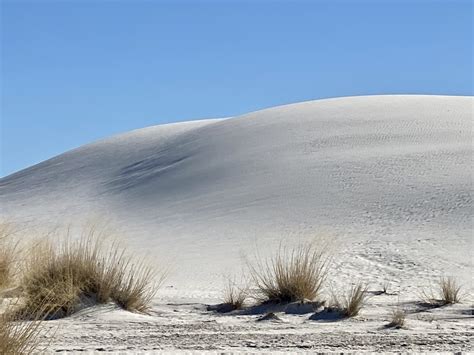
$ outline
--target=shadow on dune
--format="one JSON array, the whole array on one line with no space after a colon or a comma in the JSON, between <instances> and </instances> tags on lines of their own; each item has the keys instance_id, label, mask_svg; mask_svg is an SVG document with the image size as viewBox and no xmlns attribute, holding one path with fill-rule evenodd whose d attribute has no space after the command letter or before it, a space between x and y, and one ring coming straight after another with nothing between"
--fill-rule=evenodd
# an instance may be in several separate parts
<instances>
[{"instance_id":1,"label":"shadow on dune","mask_svg":"<svg viewBox=\"0 0 474 355\"><path fill-rule=\"evenodd\" d=\"M105 184L108 190L114 192L121 192L137 186L143 185L150 181L155 181L164 174L189 158L188 156L172 157L161 156L153 156L139 161L121 168L113 179Z\"/></svg>"}]
</instances>

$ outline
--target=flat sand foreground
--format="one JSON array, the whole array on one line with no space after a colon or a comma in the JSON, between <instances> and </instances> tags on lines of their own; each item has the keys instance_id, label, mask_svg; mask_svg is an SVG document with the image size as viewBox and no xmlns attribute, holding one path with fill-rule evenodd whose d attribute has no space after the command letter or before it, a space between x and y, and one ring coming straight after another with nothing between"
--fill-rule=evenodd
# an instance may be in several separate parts
<instances>
[{"instance_id":1,"label":"flat sand foreground","mask_svg":"<svg viewBox=\"0 0 474 355\"><path fill-rule=\"evenodd\" d=\"M421 352L469 352L473 350L474 331L472 309L465 305L458 305L441 309L423 311L412 309L413 313L408 315L406 329L389 329L384 327L388 322L387 306L380 304L379 298L390 307L394 307L395 296L378 296L369 301L368 306L357 318L333 322L308 320L311 315L277 314L281 321L256 321L261 315L218 315L207 312L206 307L200 304L169 304L155 307L151 316L131 316L107 306L89 313L79 314L69 319L45 323L54 336L48 343L48 352L82 353L86 352L137 353L188 352L200 353L205 351L213 353L250 352L307 352L311 353L326 352Z\"/></svg>"}]
</instances>

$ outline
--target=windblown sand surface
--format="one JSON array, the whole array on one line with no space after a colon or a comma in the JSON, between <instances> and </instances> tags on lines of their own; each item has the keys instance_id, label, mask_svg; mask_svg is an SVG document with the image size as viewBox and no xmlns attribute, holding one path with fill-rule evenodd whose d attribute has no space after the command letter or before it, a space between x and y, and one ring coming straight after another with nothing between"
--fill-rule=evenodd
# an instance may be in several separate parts
<instances>
[{"instance_id":1,"label":"windblown sand surface","mask_svg":"<svg viewBox=\"0 0 474 355\"><path fill-rule=\"evenodd\" d=\"M438 96L368 96L312 101L268 109L233 118L196 121L144 128L86 145L1 179L0 184L1 217L36 230L89 221L106 221L122 234L134 251L151 255L158 265L171 265L172 272L157 295L151 316L131 314L111 307L94 308L64 320L47 322L46 327L59 327L51 343L51 350L150 351L154 350L265 351L317 351L366 350L436 351L473 350L473 296L467 294L462 304L434 309L424 309L417 304L419 289L445 276L454 276L464 285L465 294L473 290L472 147L473 98ZM256 322L258 314L218 315L206 310L205 304L219 303L225 274L241 274L247 258L274 251L281 241L308 239L315 235L326 235L335 240L337 251L330 279L334 289L346 288L359 279L369 283L369 291L377 291L388 281L393 295L371 295L360 316L353 319L333 322L309 320L309 315L279 313L280 322ZM401 306L408 310L407 329L393 330L384 328L391 310Z\"/></svg>"}]
</instances>

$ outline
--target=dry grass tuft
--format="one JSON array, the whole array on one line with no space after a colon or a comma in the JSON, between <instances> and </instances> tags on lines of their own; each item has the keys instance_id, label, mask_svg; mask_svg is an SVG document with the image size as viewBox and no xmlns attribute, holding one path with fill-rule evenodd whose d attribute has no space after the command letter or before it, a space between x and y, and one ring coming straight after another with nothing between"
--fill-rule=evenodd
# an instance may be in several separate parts
<instances>
[{"instance_id":1,"label":"dry grass tuft","mask_svg":"<svg viewBox=\"0 0 474 355\"><path fill-rule=\"evenodd\" d=\"M15 322L11 316L11 310L12 306L10 303L0 315L0 354L18 355L21 354L29 354L36 350L38 342L37 339L39 322ZM12 284L13 278L16 272L16 262L15 258L17 255L17 244L11 239L15 231L11 224L0 221L0 290L10 287ZM0 304L3 302L0 299Z\"/></svg>"},{"instance_id":2,"label":"dry grass tuft","mask_svg":"<svg viewBox=\"0 0 474 355\"><path fill-rule=\"evenodd\" d=\"M461 286L457 284L456 280L451 277L446 278L442 278L439 283L441 299L445 304L452 304L460 302L460 294Z\"/></svg>"},{"instance_id":3,"label":"dry grass tuft","mask_svg":"<svg viewBox=\"0 0 474 355\"><path fill-rule=\"evenodd\" d=\"M117 278L116 277L118 287L114 287L111 297L119 306L126 310L144 313L148 312L152 300L156 292L158 285L152 286L154 275L153 270L145 264L141 263L136 263L132 265L128 264L128 273L126 270L122 270ZM164 279L164 275L160 282Z\"/></svg>"},{"instance_id":4,"label":"dry grass tuft","mask_svg":"<svg viewBox=\"0 0 474 355\"><path fill-rule=\"evenodd\" d=\"M30 354L37 348L37 322L21 322L23 323L8 321L1 318L5 318L0 316L0 354L7 354L11 355L22 354Z\"/></svg>"},{"instance_id":5,"label":"dry grass tuft","mask_svg":"<svg viewBox=\"0 0 474 355\"><path fill-rule=\"evenodd\" d=\"M263 262L259 258L255 264L249 264L250 272L252 278L257 288L257 298L264 302L275 302L282 303L317 299L320 294L322 287L327 276L328 268L331 260L327 241L316 240L312 242L302 243L292 248L284 247L280 246L278 252Z\"/></svg>"},{"instance_id":6,"label":"dry grass tuft","mask_svg":"<svg viewBox=\"0 0 474 355\"><path fill-rule=\"evenodd\" d=\"M423 290L420 297L424 303L434 306L443 306L443 305L459 303L461 300L461 287L453 277L441 277L437 285L438 289L436 294L432 289L428 291Z\"/></svg>"},{"instance_id":7,"label":"dry grass tuft","mask_svg":"<svg viewBox=\"0 0 474 355\"><path fill-rule=\"evenodd\" d=\"M344 317L352 317L357 316L362 308L365 304L367 288L367 285L360 282L353 286L352 286L348 293L344 296L340 298L334 295L333 296L333 305L331 308L337 309Z\"/></svg>"},{"instance_id":8,"label":"dry grass tuft","mask_svg":"<svg viewBox=\"0 0 474 355\"><path fill-rule=\"evenodd\" d=\"M38 350L39 321L18 322L13 320L10 316L11 313L8 311L0 315L0 354L16 355L25 354L30 354L37 350Z\"/></svg>"},{"instance_id":9,"label":"dry grass tuft","mask_svg":"<svg viewBox=\"0 0 474 355\"><path fill-rule=\"evenodd\" d=\"M226 309L233 310L237 310L242 309L246 300L248 296L248 286L244 285L245 286L238 286L235 282L229 279L224 290L224 294L222 306L226 306Z\"/></svg>"},{"instance_id":10,"label":"dry grass tuft","mask_svg":"<svg viewBox=\"0 0 474 355\"><path fill-rule=\"evenodd\" d=\"M391 317L390 323L389 323L385 326L388 328L394 328L399 329L403 327L405 325L406 313L403 309L397 309L392 312Z\"/></svg>"},{"instance_id":11,"label":"dry grass tuft","mask_svg":"<svg viewBox=\"0 0 474 355\"><path fill-rule=\"evenodd\" d=\"M13 228L8 224L0 221L0 290L6 288L10 286L13 278L14 272L16 245L11 239L13 232Z\"/></svg>"},{"instance_id":12,"label":"dry grass tuft","mask_svg":"<svg viewBox=\"0 0 474 355\"><path fill-rule=\"evenodd\" d=\"M65 240L54 243L49 239L41 241L32 248L27 258L22 285L24 293L24 302L18 311L18 316L24 319L49 318L58 318L67 316L88 305L104 303L112 301L128 311L146 312L156 291L156 287L152 282L154 274L151 268L141 261L134 261L130 256L126 255L125 250L114 243L106 245L103 237L92 228L78 240L72 240L68 235ZM47 315L43 310L48 309Z\"/></svg>"}]
</instances>

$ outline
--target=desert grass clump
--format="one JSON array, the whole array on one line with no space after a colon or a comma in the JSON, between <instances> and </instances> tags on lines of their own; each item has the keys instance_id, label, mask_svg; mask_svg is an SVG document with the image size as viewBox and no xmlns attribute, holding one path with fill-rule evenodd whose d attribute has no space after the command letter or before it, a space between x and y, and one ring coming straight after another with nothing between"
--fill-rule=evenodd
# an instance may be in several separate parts
<instances>
[{"instance_id":1,"label":"desert grass clump","mask_svg":"<svg viewBox=\"0 0 474 355\"><path fill-rule=\"evenodd\" d=\"M346 295L339 297L333 295L333 304L331 308L336 310L341 313L341 315L348 318L357 316L365 304L366 299L367 287L364 283L358 282L357 284L353 285Z\"/></svg>"},{"instance_id":2,"label":"desert grass clump","mask_svg":"<svg viewBox=\"0 0 474 355\"><path fill-rule=\"evenodd\" d=\"M385 326L388 328L392 328L399 329L403 327L405 325L406 313L403 309L397 309L392 312L390 322Z\"/></svg>"},{"instance_id":3,"label":"desert grass clump","mask_svg":"<svg viewBox=\"0 0 474 355\"><path fill-rule=\"evenodd\" d=\"M14 272L15 268L15 259L16 245L12 239L13 230L10 224L0 222L0 290L6 288L10 286L13 279Z\"/></svg>"},{"instance_id":4,"label":"desert grass clump","mask_svg":"<svg viewBox=\"0 0 474 355\"><path fill-rule=\"evenodd\" d=\"M422 302L433 306L441 306L451 304L459 303L461 300L461 287L453 277L441 277L437 285L437 292L433 292L432 288L430 291L423 290L420 297L422 300Z\"/></svg>"},{"instance_id":5,"label":"desert grass clump","mask_svg":"<svg viewBox=\"0 0 474 355\"><path fill-rule=\"evenodd\" d=\"M446 278L442 278L439 285L440 289L441 300L446 304L452 304L460 302L460 296L461 286L457 284L456 280L451 277Z\"/></svg>"},{"instance_id":6,"label":"desert grass clump","mask_svg":"<svg viewBox=\"0 0 474 355\"><path fill-rule=\"evenodd\" d=\"M13 320L10 316L10 312L8 311L0 315L0 354L17 355L29 354L38 349L39 338L38 340L40 322L38 321L18 322Z\"/></svg>"},{"instance_id":7,"label":"desert grass clump","mask_svg":"<svg viewBox=\"0 0 474 355\"><path fill-rule=\"evenodd\" d=\"M222 305L227 309L232 310L237 310L242 309L248 296L248 286L246 285L241 286L237 285L235 281L228 279L227 283L225 289L224 287L223 301Z\"/></svg>"},{"instance_id":8,"label":"desert grass clump","mask_svg":"<svg viewBox=\"0 0 474 355\"><path fill-rule=\"evenodd\" d=\"M29 253L25 266L25 274L22 281L24 296L23 306L19 308L18 315L22 318L58 318L67 316L88 305L107 303L112 301L128 311L146 312L155 293L156 288L152 281L154 276L153 270L143 262L136 261L126 254L124 249L112 242L106 245L102 236L97 234L94 229L77 239L73 239L68 236L64 240L54 243L50 238L36 243ZM46 315L41 310L45 309L49 310Z\"/></svg>"},{"instance_id":9,"label":"desert grass clump","mask_svg":"<svg viewBox=\"0 0 474 355\"><path fill-rule=\"evenodd\" d=\"M132 264L126 263L129 271L122 269L116 278L116 285L113 286L111 296L112 300L116 302L122 309L143 313L147 313L150 307L153 298L156 292L156 287L159 285L152 286L154 275L153 270L145 264L141 263Z\"/></svg>"},{"instance_id":10,"label":"desert grass clump","mask_svg":"<svg viewBox=\"0 0 474 355\"><path fill-rule=\"evenodd\" d=\"M331 260L329 250L328 243L322 239L309 242L301 243L293 247L283 247L281 244L276 254L263 261L259 258L255 264L249 263L250 274L256 286L257 293L257 297L260 301L265 302L285 303L299 301L314 300L319 297L328 272L328 268Z\"/></svg>"}]
</instances>

